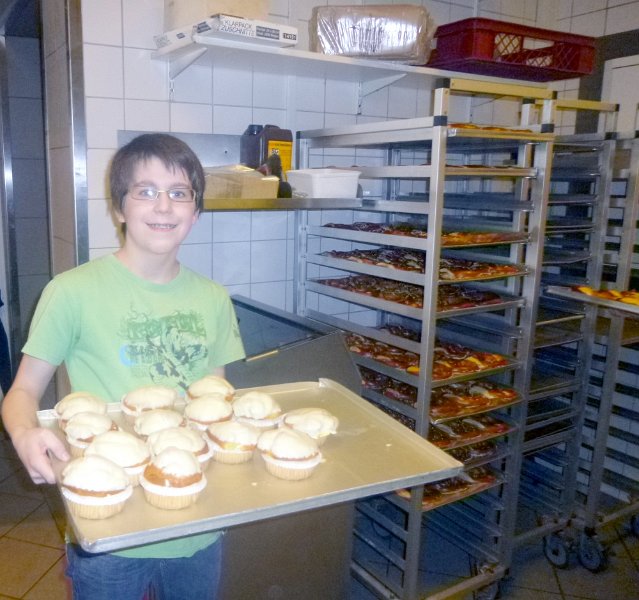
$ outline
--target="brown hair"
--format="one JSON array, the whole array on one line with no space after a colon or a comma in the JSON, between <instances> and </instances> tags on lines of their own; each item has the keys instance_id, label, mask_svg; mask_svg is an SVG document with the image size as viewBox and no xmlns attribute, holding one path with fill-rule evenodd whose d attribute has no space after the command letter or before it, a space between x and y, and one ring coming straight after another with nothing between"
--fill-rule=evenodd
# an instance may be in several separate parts
<instances>
[{"instance_id":1,"label":"brown hair","mask_svg":"<svg viewBox=\"0 0 639 600\"><path fill-rule=\"evenodd\" d=\"M132 182L135 169L139 164L152 158L157 158L170 170L181 170L186 174L195 193L196 208L198 212L202 210L205 179L203 168L197 156L187 144L174 136L162 133L151 133L139 135L117 151L112 161L109 178L112 206L117 212L122 212L125 197Z\"/></svg>"}]
</instances>

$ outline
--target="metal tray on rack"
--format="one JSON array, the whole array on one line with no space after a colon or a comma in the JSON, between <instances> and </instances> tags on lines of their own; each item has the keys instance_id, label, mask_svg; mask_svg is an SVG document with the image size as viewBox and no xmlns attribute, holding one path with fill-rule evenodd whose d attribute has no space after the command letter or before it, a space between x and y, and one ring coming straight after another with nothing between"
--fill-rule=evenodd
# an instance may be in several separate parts
<instances>
[{"instance_id":1,"label":"metal tray on rack","mask_svg":"<svg viewBox=\"0 0 639 600\"><path fill-rule=\"evenodd\" d=\"M184 510L164 511L146 503L141 489L137 487L122 512L106 520L87 520L68 515L69 522L83 548L89 552L104 552L227 527L356 499L454 476L461 470L460 463L341 385L327 379L321 379L317 382L302 382L258 388L272 394L285 411L306 406L321 406L337 416L340 423L338 433L322 446L323 462L309 479L301 481L284 481L271 476L263 467L259 455L246 464L232 465L211 462L207 470L208 485L195 505ZM37 413L42 425L58 432L56 417L51 409ZM58 478L65 464L55 460L54 467ZM114 413L114 420L118 421L119 413Z\"/></svg>"},{"instance_id":2,"label":"metal tray on rack","mask_svg":"<svg viewBox=\"0 0 639 600\"><path fill-rule=\"evenodd\" d=\"M609 300L588 295L571 289L566 287L556 286L549 286L545 289L545 293L554 294L561 297L579 301L584 303L612 309L639 317L639 306L629 304L614 300Z\"/></svg>"}]
</instances>

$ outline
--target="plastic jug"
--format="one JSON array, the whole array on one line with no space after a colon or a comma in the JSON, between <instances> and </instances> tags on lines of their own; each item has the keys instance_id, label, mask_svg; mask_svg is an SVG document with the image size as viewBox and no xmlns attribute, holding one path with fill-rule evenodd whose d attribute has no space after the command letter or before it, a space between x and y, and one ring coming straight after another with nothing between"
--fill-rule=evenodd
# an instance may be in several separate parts
<instances>
[{"instance_id":1,"label":"plastic jug","mask_svg":"<svg viewBox=\"0 0 639 600\"><path fill-rule=\"evenodd\" d=\"M260 149L261 138L259 136L263 129L262 125L250 124L242 135L240 141L240 163L250 168L257 169L263 163L262 156Z\"/></svg>"},{"instance_id":2,"label":"plastic jug","mask_svg":"<svg viewBox=\"0 0 639 600\"><path fill-rule=\"evenodd\" d=\"M275 125L266 124L258 134L259 140L260 156L261 160L260 164L265 164L269 156L273 154L279 155L281 162L281 168L284 173L292 168L292 154L293 138L291 130L283 129Z\"/></svg>"}]
</instances>

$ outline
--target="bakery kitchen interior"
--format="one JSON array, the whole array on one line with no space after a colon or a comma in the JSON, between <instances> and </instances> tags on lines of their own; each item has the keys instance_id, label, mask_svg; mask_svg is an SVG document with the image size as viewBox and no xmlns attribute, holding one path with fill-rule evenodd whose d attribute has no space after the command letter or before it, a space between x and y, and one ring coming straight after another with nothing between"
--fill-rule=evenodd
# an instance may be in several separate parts
<instances>
[{"instance_id":1,"label":"bakery kitchen interior","mask_svg":"<svg viewBox=\"0 0 639 600\"><path fill-rule=\"evenodd\" d=\"M525 420L518 428L509 418L515 393L492 382L474 388L462 375L456 397L482 389L482 399L500 393L503 410L487 413L486 405L468 418L456 419L442 387L433 389L431 443L440 447L455 439L449 455L470 465L477 479L449 478L450 485L427 489L420 507L406 491L336 504L230 528L224 598L242 600L263 598L320 600L394 598L406 599L609 600L639 598L639 468L637 343L632 318L605 303L612 328L590 339L579 324L591 318L587 302L578 320L564 315L562 333L572 336L565 353L547 355L562 363L586 337L590 341L595 362L619 373L609 411L611 418L610 443L596 435L597 401L582 397L583 415L575 410L580 394L568 385L546 399L549 437L534 445L535 427ZM63 13L79 23L86 12L85 44L107 56L122 45L121 35L92 38L110 11L131 28L147 22L160 23L171 0L0 0L0 158L3 162L0 197L0 383L5 389L12 377L37 299L55 269L56 234L73 228L78 236L72 259L80 263L100 254L100 246L89 247L89 230L107 247L115 239L95 214L95 202L64 215L48 199L61 182L49 183L46 162L55 128L46 132L44 64L52 48L42 48L43 15L49 11L48 27L61 27ZM415 428L415 411L405 404L416 401L415 388L401 381L390 384L388 373L398 367L414 378L419 371L419 354L393 351L383 340L406 336L405 319L375 340L363 336L360 325L347 337L350 354L333 337L334 328L293 314L294 210L250 214L245 211L203 215L202 222L224 241L216 246L198 229L206 244L188 247L183 260L222 280L239 299L235 309L247 334L249 354L259 355L282 343L280 355L230 370L250 386L279 383L277 373L305 373L311 361L350 384L355 363L369 366L372 353L386 361L379 373L364 366L360 374L365 387L383 390L373 403L404 425ZM558 132L572 135L576 122L588 127L605 103L622 103L616 118L618 136L595 134L566 143L564 160L575 151L578 165L596 152L615 152L622 169L608 182L611 237L617 236L624 217L622 180L635 183L635 203L639 205L639 145L626 133L637 129L639 58L639 0L424 0L402 3L427 9L437 25L474 17L508 21L592 37L598 52L592 75L555 81L560 98L601 101L585 110L589 115L559 117ZM4 432L0 430L0 599L65 600L72 598L65 570L64 535L68 519L57 487L32 485ZM287 106L293 86L271 106L240 95L246 81L244 67L236 89L221 102L223 118L211 128L209 114L201 136L197 125L210 98L176 85L175 129L204 156L209 156L211 133L225 148L209 164L224 165L225 152L239 159L240 135L249 123L275 123L296 130L286 118L296 111ZM582 234L583 219L593 216L604 177L599 162L594 180L577 169L563 180L572 200L565 227L553 231L570 239L561 249L572 255L600 232ZM314 105L324 90L310 85L315 98L305 98L314 128L347 122L363 107L363 121L377 122L391 115L413 116L381 105L389 80L398 98L407 97L390 71L371 84L371 98L349 111ZM209 2L230 13L238 5L259 7L262 20L298 27L302 46L315 0L261 0L248 2ZM397 262L408 270L425 269L424 254L365 248L354 253L338 243L320 261ZM513 364L491 347L468 360L458 343L438 347L449 358L436 364L441 380L451 376L450 363L465 361L462 368L513 369ZM394 231L369 222L353 240L389 233L394 238L425 240L425 232L395 221ZM524 471L519 498L513 498L507 481L497 480L487 471L487 457L510 476L517 464ZM294 577L289 566L309 553L296 540L317 539L317 554L325 558L320 568L309 558ZM493 304L500 290L488 285L463 296L464 302ZM140 131L154 129L152 110L116 139L119 145ZM492 262L492 276L530 276L503 262ZM528 453L513 460L511 446L527 426ZM473 265L450 262L442 279L453 280ZM608 504L598 502L599 488L588 498L588 477L602 482ZM473 243L525 243L521 236L474 239ZM60 394L53 383L43 398L43 408L53 408ZM583 498L577 509L566 507L563 486ZM344 296L336 290L323 307L337 313ZM442 502L444 494L480 490L458 502ZM249 85L263 91L269 88L268 78L256 73ZM241 575L247 561L262 580L257 584ZM114 100L102 87L86 105ZM333 456L339 429L325 444L324 455ZM471 446L458 440L480 430L484 433ZM201 266L202 247L219 254ZM546 309L555 316L561 301L550 297ZM323 225L340 218L343 211L327 211ZM584 443L574 449L577 426L583 428ZM508 522L523 515L519 536ZM184 0L187 12L207 2ZM365 1L345 5L380 7L385 3ZM98 67L110 78L112 64L106 60ZM594 387L601 392L603 372L596 372ZM359 101L349 88L343 102ZM293 85L290 78L278 77L277 84ZM414 351L418 345L411 339L402 345ZM565 484L571 474L582 487ZM512 504L527 505L518 516ZM533 142L542 146L547 140L540 134ZM195 81L186 68L182 81ZM141 100L131 95L130 111ZM490 222L490 211L476 213ZM154 109L160 102L139 103ZM206 69L198 62L191 73ZM103 147L115 146L115 135ZM129 56L140 52L133 43ZM608 293L601 302L615 302ZM414 517L424 509L416 528ZM81 126L73 134L88 134Z\"/></svg>"}]
</instances>

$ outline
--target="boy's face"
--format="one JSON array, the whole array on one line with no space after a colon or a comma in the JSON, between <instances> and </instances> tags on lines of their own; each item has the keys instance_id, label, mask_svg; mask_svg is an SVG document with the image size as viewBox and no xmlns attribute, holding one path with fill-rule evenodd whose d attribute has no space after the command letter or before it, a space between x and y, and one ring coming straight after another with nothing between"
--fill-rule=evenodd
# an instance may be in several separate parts
<instances>
[{"instance_id":1,"label":"boy's face","mask_svg":"<svg viewBox=\"0 0 639 600\"><path fill-rule=\"evenodd\" d=\"M198 217L195 201L187 202L173 202L165 192L160 192L156 200L139 200L132 198L129 193L125 198L122 211L116 213L119 222L126 224L125 247L155 254L166 254L175 253L192 228ZM129 189L135 186L143 186L163 190L178 188L191 188L187 174L180 170L172 171L167 169L159 159L154 157L139 164L135 170Z\"/></svg>"}]
</instances>

